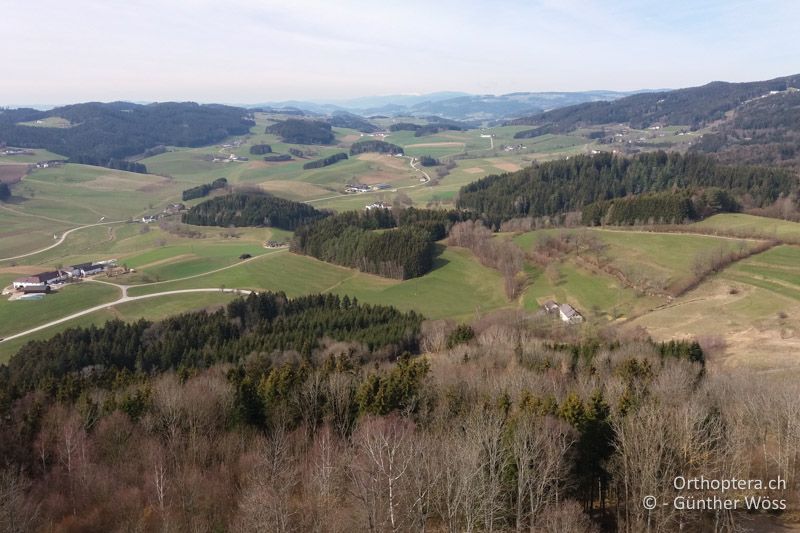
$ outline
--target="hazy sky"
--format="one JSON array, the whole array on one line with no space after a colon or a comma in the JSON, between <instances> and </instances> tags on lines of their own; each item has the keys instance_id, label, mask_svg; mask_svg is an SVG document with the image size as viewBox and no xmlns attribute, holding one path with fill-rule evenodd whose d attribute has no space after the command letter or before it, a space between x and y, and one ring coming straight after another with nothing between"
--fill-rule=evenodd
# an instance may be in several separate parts
<instances>
[{"instance_id":1,"label":"hazy sky","mask_svg":"<svg viewBox=\"0 0 800 533\"><path fill-rule=\"evenodd\" d=\"M249 103L286 99L331 99L380 94L419 93L448 90L495 94L518 91L661 88L697 85L713 80L740 81L764 79L800 72L800 41L797 36L800 2L793 0L626 0L622 1L544 0L538 1L418 0L280 0L0 0L0 104L52 104L91 100L124 100L145 101L186 100Z\"/></svg>"}]
</instances>

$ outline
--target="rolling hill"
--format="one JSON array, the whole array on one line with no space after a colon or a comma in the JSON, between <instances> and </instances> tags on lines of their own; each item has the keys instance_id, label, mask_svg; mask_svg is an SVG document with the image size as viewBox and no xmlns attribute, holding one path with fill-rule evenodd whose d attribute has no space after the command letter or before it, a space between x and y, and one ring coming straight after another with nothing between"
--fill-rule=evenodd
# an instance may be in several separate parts
<instances>
[{"instance_id":1,"label":"rolling hill","mask_svg":"<svg viewBox=\"0 0 800 533\"><path fill-rule=\"evenodd\" d=\"M221 105L201 105L189 102L179 103L172 102L143 105L124 102L104 103L92 102L59 107L46 111L30 109L13 109L0 110L0 144L26 148L44 148L77 162L128 170L135 170L115 163L163 145L190 147L202 146L220 141L230 136L248 133L254 123L246 109ZM140 172L146 169L136 168Z\"/></svg>"}]
</instances>

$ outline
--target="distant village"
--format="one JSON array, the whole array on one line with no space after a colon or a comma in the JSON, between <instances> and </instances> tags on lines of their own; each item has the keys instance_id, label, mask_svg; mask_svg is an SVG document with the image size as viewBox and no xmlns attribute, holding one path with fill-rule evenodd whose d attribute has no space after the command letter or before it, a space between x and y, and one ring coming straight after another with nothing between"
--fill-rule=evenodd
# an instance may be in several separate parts
<instances>
[{"instance_id":1,"label":"distant village","mask_svg":"<svg viewBox=\"0 0 800 533\"><path fill-rule=\"evenodd\" d=\"M346 184L345 187L344 192L350 194L364 193L368 192L391 189L391 185L382 183L373 185L355 184Z\"/></svg>"}]
</instances>

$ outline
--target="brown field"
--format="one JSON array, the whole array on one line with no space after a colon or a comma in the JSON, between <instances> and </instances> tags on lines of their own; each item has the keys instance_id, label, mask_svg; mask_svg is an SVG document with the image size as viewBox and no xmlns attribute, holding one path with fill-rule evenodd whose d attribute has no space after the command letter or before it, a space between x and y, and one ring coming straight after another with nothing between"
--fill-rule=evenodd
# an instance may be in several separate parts
<instances>
[{"instance_id":1,"label":"brown field","mask_svg":"<svg viewBox=\"0 0 800 533\"><path fill-rule=\"evenodd\" d=\"M494 167L504 171L511 172L517 171L523 168L514 163L508 162L499 162L493 164Z\"/></svg>"},{"instance_id":2,"label":"brown field","mask_svg":"<svg viewBox=\"0 0 800 533\"><path fill-rule=\"evenodd\" d=\"M753 286L724 279L715 278L676 300L673 304L657 309L629 322L625 327L643 327L656 340L696 338L711 340L715 339L724 344L708 357L710 363L726 367L746 367L767 371L800 371L800 362L796 355L800 350L800 304L795 300L777 295ZM788 318L779 318L778 311L785 312ZM733 286L738 290L735 294L730 293Z\"/></svg>"},{"instance_id":3,"label":"brown field","mask_svg":"<svg viewBox=\"0 0 800 533\"><path fill-rule=\"evenodd\" d=\"M357 141L361 138L361 136L356 134L352 134L344 136L341 139L342 142L347 143L353 143Z\"/></svg>"},{"instance_id":4,"label":"brown field","mask_svg":"<svg viewBox=\"0 0 800 533\"><path fill-rule=\"evenodd\" d=\"M473 167L465 169L464 168L464 172L471 174L476 174L485 172L484 168L478 167Z\"/></svg>"},{"instance_id":5,"label":"brown field","mask_svg":"<svg viewBox=\"0 0 800 533\"><path fill-rule=\"evenodd\" d=\"M29 167L28 165L20 164L0 164L0 182L10 184L18 183L27 172Z\"/></svg>"}]
</instances>

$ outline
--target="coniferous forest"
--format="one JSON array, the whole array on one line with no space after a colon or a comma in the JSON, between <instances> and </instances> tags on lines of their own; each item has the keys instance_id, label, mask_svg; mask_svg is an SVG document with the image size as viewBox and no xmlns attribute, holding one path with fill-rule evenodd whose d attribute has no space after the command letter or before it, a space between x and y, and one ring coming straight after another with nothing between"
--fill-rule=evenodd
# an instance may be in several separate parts
<instances>
[{"instance_id":1,"label":"coniferous forest","mask_svg":"<svg viewBox=\"0 0 800 533\"><path fill-rule=\"evenodd\" d=\"M288 119L283 121L267 126L265 132L278 135L287 143L298 144L330 144L334 142L335 137L330 124L325 122L320 121L297 119Z\"/></svg>"},{"instance_id":2,"label":"coniferous forest","mask_svg":"<svg viewBox=\"0 0 800 533\"><path fill-rule=\"evenodd\" d=\"M348 155L344 152L340 152L317 160L307 162L303 165L303 169L308 170L310 169L321 168L332 165L342 160L348 159Z\"/></svg>"},{"instance_id":3,"label":"coniferous forest","mask_svg":"<svg viewBox=\"0 0 800 533\"><path fill-rule=\"evenodd\" d=\"M184 213L182 218L184 223L203 226L240 227L274 227L287 230L293 230L299 226L327 216L326 213L317 210L310 205L276 197L265 193L255 193L250 192L231 194L210 199L191 208L188 212Z\"/></svg>"},{"instance_id":4,"label":"coniferous forest","mask_svg":"<svg viewBox=\"0 0 800 533\"><path fill-rule=\"evenodd\" d=\"M641 154L631 158L618 157L608 153L591 156L577 156L564 160L543 163L509 174L489 176L463 187L460 192L457 204L482 216L493 225L516 217L553 215L582 209L589 204L630 196L680 189L722 188L734 197L745 198L755 207L765 206L796 190L797 185L792 173L786 170L766 167L728 166L716 163L714 159L704 155L655 152ZM649 218L671 220L680 214L662 201L659 205L668 211L650 213Z\"/></svg>"},{"instance_id":5,"label":"coniferous forest","mask_svg":"<svg viewBox=\"0 0 800 533\"><path fill-rule=\"evenodd\" d=\"M350 155L354 155L362 153L371 152L384 153L393 155L398 154L403 154L403 148L397 145L383 141L377 140L369 140L365 141L360 141L353 144L350 149Z\"/></svg>"},{"instance_id":6,"label":"coniferous forest","mask_svg":"<svg viewBox=\"0 0 800 533\"><path fill-rule=\"evenodd\" d=\"M445 237L454 224L469 217L469 213L408 208L397 212L387 209L374 209L363 212L350 211L334 215L298 228L290 248L292 252L311 256L324 261L395 279L407 279L422 276L432 268L436 250L434 242Z\"/></svg>"},{"instance_id":7,"label":"coniferous forest","mask_svg":"<svg viewBox=\"0 0 800 533\"><path fill-rule=\"evenodd\" d=\"M223 177L224 178L219 178L208 184L204 184L199 186L193 187L182 192L182 200L186 201L207 196L212 190L221 189L225 188L228 184L227 179Z\"/></svg>"}]
</instances>

